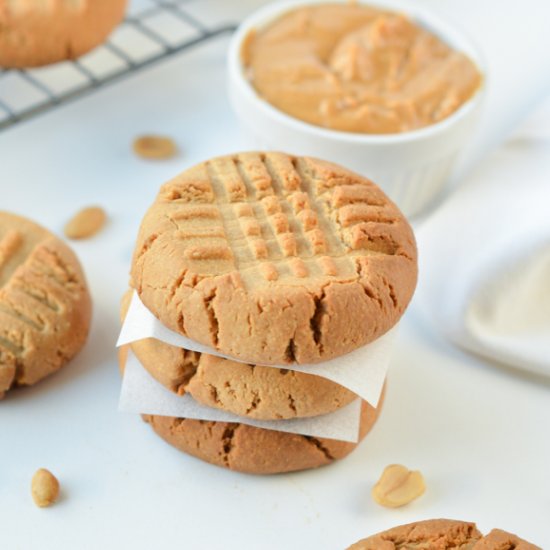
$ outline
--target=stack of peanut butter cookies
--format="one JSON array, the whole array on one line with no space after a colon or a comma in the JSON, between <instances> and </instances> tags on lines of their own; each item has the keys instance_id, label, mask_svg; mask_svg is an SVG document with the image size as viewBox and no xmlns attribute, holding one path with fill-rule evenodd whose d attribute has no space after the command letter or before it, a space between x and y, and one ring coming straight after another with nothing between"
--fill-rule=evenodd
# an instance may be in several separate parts
<instances>
[{"instance_id":1,"label":"stack of peanut butter cookies","mask_svg":"<svg viewBox=\"0 0 550 550\"><path fill-rule=\"evenodd\" d=\"M240 423L215 422L150 415L143 416L160 436L180 449L209 462L236 470L254 473L275 473L322 466L348 455L358 444L247 426L246 419L281 420L330 414L358 398L351 390L320 376L294 370L292 365L308 365L333 360L379 339L398 322L413 295L417 274L417 256L413 232L403 215L373 182L339 166L319 160L276 153L245 153L211 159L186 171L164 185L142 222L131 267L131 286L146 307L165 327L213 350L210 354L181 349L151 338L131 343L131 351L156 380L178 395L188 394L201 404L231 412L244 420ZM362 402L359 442L376 421L380 409ZM123 318L128 307L130 293L123 299ZM128 348L120 353L123 365Z\"/></svg>"}]
</instances>

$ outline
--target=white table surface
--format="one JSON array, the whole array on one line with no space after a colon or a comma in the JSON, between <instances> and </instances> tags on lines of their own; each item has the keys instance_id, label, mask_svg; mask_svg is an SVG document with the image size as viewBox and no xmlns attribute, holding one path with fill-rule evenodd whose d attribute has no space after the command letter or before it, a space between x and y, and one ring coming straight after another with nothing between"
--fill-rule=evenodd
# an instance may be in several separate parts
<instances>
[{"instance_id":1,"label":"white table surface","mask_svg":"<svg viewBox=\"0 0 550 550\"><path fill-rule=\"evenodd\" d=\"M315 471L263 478L230 472L179 453L161 440L137 417L116 411L120 384L114 346L118 331L118 303L127 283L132 246L140 219L162 182L199 159L255 146L241 135L225 98L223 63L228 39L221 38L62 108L0 133L0 207L32 218L60 234L64 223L79 207L97 203L107 208L110 223L98 237L73 245L86 270L94 300L94 321L88 346L71 365L34 387L11 392L0 405L0 549L188 548L193 549L342 549L360 538L398 524L437 516L476 521L483 532L497 526L516 532L543 547L550 547L550 382L499 367L459 351L427 328L413 303L403 321L389 375L387 398L380 420L363 444L347 460ZM425 496L397 511L380 508L370 497L370 489L385 465L396 462L423 471L427 485ZM154 131L174 136L183 150L178 158L156 164L134 157L129 147L135 136ZM36 509L30 496L30 478L38 467L49 467L62 481L62 499L50 509Z\"/></svg>"}]
</instances>

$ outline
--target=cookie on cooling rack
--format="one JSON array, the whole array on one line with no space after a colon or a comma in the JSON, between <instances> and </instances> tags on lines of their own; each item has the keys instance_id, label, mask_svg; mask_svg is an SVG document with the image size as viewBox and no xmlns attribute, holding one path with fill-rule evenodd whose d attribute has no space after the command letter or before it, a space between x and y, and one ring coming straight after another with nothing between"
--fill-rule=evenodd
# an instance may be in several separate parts
<instances>
[{"instance_id":1,"label":"cookie on cooling rack","mask_svg":"<svg viewBox=\"0 0 550 550\"><path fill-rule=\"evenodd\" d=\"M51 0L47 1L29 0L0 0L0 68L15 68L34 67L49 64L64 60L77 58L103 42L109 34L124 16L127 0L75 0L71 1Z\"/></svg>"},{"instance_id":2,"label":"cookie on cooling rack","mask_svg":"<svg viewBox=\"0 0 550 550\"><path fill-rule=\"evenodd\" d=\"M13 386L31 385L64 366L84 345L89 331L91 312L91 301L83 272L76 256L68 246L45 229L26 219L6 212L0 212L0 397Z\"/></svg>"}]
</instances>

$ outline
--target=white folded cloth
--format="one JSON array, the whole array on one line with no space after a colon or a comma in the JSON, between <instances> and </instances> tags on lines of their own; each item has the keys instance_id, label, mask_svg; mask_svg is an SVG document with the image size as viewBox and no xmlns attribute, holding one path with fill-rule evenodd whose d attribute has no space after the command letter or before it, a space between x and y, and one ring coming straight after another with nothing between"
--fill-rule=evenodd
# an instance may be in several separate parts
<instances>
[{"instance_id":1,"label":"white folded cloth","mask_svg":"<svg viewBox=\"0 0 550 550\"><path fill-rule=\"evenodd\" d=\"M420 261L420 280L417 295L418 305L444 334L457 344L469 350L502 363L550 376L550 97L517 132L469 175L441 207L423 222L417 232Z\"/></svg>"}]
</instances>

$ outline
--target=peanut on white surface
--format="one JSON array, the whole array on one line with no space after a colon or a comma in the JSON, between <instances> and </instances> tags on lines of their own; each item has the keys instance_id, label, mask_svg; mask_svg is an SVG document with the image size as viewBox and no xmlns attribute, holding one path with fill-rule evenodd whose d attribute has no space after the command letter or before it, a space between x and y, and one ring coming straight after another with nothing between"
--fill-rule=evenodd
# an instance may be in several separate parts
<instances>
[{"instance_id":1,"label":"peanut on white surface","mask_svg":"<svg viewBox=\"0 0 550 550\"><path fill-rule=\"evenodd\" d=\"M80 211L65 225L64 232L67 237L73 239L81 239L91 237L101 230L105 223L107 217L105 212L101 207L95 206L85 208Z\"/></svg>"},{"instance_id":2,"label":"peanut on white surface","mask_svg":"<svg viewBox=\"0 0 550 550\"><path fill-rule=\"evenodd\" d=\"M31 486L31 491L33 499L36 505L40 507L46 507L51 505L58 499L60 487L59 482L55 476L51 472L46 469L38 469L33 476Z\"/></svg>"},{"instance_id":3,"label":"peanut on white surface","mask_svg":"<svg viewBox=\"0 0 550 550\"><path fill-rule=\"evenodd\" d=\"M177 152L177 147L175 143L171 138L163 136L145 135L135 139L133 143L133 149L136 154L142 158L149 159L166 159L175 156Z\"/></svg>"},{"instance_id":4,"label":"peanut on white surface","mask_svg":"<svg viewBox=\"0 0 550 550\"><path fill-rule=\"evenodd\" d=\"M380 478L372 490L372 495L375 501L379 504L386 507L399 507L407 504L424 493L425 489L424 479L420 471L412 471L402 465L396 464L392 464L385 468Z\"/></svg>"}]
</instances>

